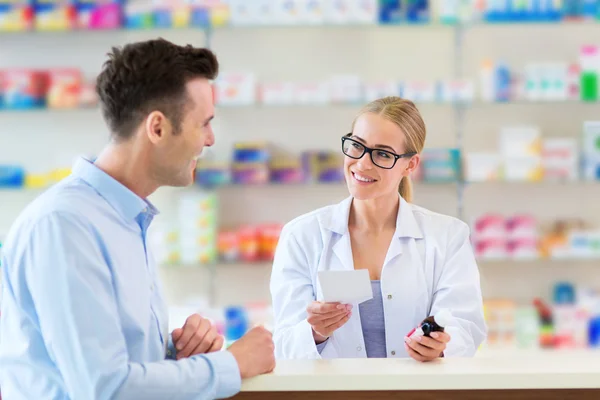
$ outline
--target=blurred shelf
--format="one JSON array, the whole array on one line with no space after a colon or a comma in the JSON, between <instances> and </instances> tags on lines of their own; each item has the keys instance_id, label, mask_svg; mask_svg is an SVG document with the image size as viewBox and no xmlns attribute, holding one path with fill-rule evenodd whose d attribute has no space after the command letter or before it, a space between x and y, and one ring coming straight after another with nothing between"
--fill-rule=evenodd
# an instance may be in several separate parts
<instances>
[{"instance_id":1,"label":"blurred shelf","mask_svg":"<svg viewBox=\"0 0 600 400\"><path fill-rule=\"evenodd\" d=\"M0 115L8 115L12 114L17 115L28 114L26 115L43 114L56 114L79 113L96 113L100 111L100 107L95 107L90 107L64 108L47 108L43 107L39 108L29 108L25 109L11 108L0 108Z\"/></svg>"},{"instance_id":2,"label":"blurred shelf","mask_svg":"<svg viewBox=\"0 0 600 400\"><path fill-rule=\"evenodd\" d=\"M251 269L261 270L272 267L273 261L246 262L239 261L237 262L219 262L203 264L161 264L161 268L174 271L180 271L184 272L189 270L193 270L213 268L219 269L224 268L232 269L241 268L247 270L253 270ZM575 258L567 259L535 259L525 260L501 259L503 260L481 259L477 260L478 264L483 265L490 265L490 266L502 264L528 265L543 264L552 264L571 263L575 265L581 265L595 263L600 264L600 258L593 259Z\"/></svg>"},{"instance_id":3,"label":"blurred shelf","mask_svg":"<svg viewBox=\"0 0 600 400\"><path fill-rule=\"evenodd\" d=\"M219 269L222 268L234 269L238 268L249 269L258 269L271 268L273 263L272 261L259 261L255 262L233 261L229 262L223 261L218 262L201 264L203 263L183 263L179 264L165 263L160 264L160 267L165 270L180 271L186 271L199 270L213 268Z\"/></svg>"},{"instance_id":4,"label":"blurred shelf","mask_svg":"<svg viewBox=\"0 0 600 400\"><path fill-rule=\"evenodd\" d=\"M564 181L556 181L548 180L546 181L497 181L475 182L463 182L465 187L492 187L514 185L518 186L539 187L571 186L574 187L584 187L588 186L593 187L600 187L600 180L586 180Z\"/></svg>"},{"instance_id":5,"label":"blurred shelf","mask_svg":"<svg viewBox=\"0 0 600 400\"><path fill-rule=\"evenodd\" d=\"M54 30L37 30L15 31L0 31L0 37L4 38L37 37L72 37L79 38L84 37L89 38L89 36L96 37L109 37L120 36L143 35L151 34L154 36L158 36L173 33L200 33L205 32L209 29L202 27L189 27L173 28L151 27L150 28L138 29L117 28L95 29Z\"/></svg>"},{"instance_id":6,"label":"blurred shelf","mask_svg":"<svg viewBox=\"0 0 600 400\"><path fill-rule=\"evenodd\" d=\"M492 266L501 264L504 265L510 264L521 265L550 264L568 264L579 265L600 264L600 257L596 258L586 258L571 257L567 258L543 258L521 259L501 258L503 259L479 258L477 260L478 265L488 265Z\"/></svg>"},{"instance_id":7,"label":"blurred shelf","mask_svg":"<svg viewBox=\"0 0 600 400\"><path fill-rule=\"evenodd\" d=\"M522 101L500 102L491 102L476 101L472 102L414 102L418 107L443 107L450 108L454 107L466 109L477 109L489 107L532 106L565 106L596 107L600 107L600 101L596 102L568 101ZM216 105L216 110L221 111L250 110L270 110L274 111L289 110L295 110L299 111L306 110L331 109L332 108L357 110L367 103L367 99L360 103L334 103L312 104L292 104L270 105L260 103L245 105ZM7 114L46 114L79 113L100 112L100 107L91 107L69 108L43 108L21 109L12 109L0 108L0 115Z\"/></svg>"}]
</instances>

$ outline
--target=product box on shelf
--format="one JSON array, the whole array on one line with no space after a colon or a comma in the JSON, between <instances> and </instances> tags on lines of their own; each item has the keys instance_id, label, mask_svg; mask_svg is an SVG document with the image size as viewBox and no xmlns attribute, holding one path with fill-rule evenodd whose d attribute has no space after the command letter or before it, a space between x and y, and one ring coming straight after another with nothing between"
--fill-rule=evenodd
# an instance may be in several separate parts
<instances>
[{"instance_id":1,"label":"product box on shelf","mask_svg":"<svg viewBox=\"0 0 600 400\"><path fill-rule=\"evenodd\" d=\"M234 229L224 230L218 233L218 242L219 256L222 261L231 262L241 261L250 263L254 263L262 261L272 261L282 228L282 224L265 224L256 226L245 225Z\"/></svg>"},{"instance_id":2,"label":"product box on shelf","mask_svg":"<svg viewBox=\"0 0 600 400\"><path fill-rule=\"evenodd\" d=\"M441 102L452 103L467 103L472 102L475 96L475 85L473 81L469 80L452 80L450 81L444 81L439 83L439 93L438 97Z\"/></svg>"},{"instance_id":3,"label":"product box on shelf","mask_svg":"<svg viewBox=\"0 0 600 400\"><path fill-rule=\"evenodd\" d=\"M516 344L516 312L517 306L514 301L502 299L490 299L484 301L484 313L486 324L488 329L488 333L485 345L491 348L497 348L514 347Z\"/></svg>"},{"instance_id":4,"label":"product box on shelf","mask_svg":"<svg viewBox=\"0 0 600 400\"><path fill-rule=\"evenodd\" d=\"M338 152L324 151L307 151L302 154L302 162L305 173L306 179L311 182L330 183L338 183L344 181L343 160L342 156Z\"/></svg>"},{"instance_id":5,"label":"product box on shelf","mask_svg":"<svg viewBox=\"0 0 600 400\"><path fill-rule=\"evenodd\" d=\"M234 146L232 161L232 182L238 184L265 184L269 182L270 175L269 166L269 161L271 157L267 142L262 142L237 142Z\"/></svg>"},{"instance_id":6,"label":"product box on shelf","mask_svg":"<svg viewBox=\"0 0 600 400\"><path fill-rule=\"evenodd\" d=\"M328 24L339 25L344 25L351 24L353 19L351 7L352 0L328 0L330 1L325 1L323 5L325 22Z\"/></svg>"},{"instance_id":7,"label":"product box on shelf","mask_svg":"<svg viewBox=\"0 0 600 400\"><path fill-rule=\"evenodd\" d=\"M367 25L376 24L378 20L378 0L355 0L350 2L350 6L351 22L355 24L365 24Z\"/></svg>"},{"instance_id":8,"label":"product box on shelf","mask_svg":"<svg viewBox=\"0 0 600 400\"><path fill-rule=\"evenodd\" d=\"M35 19L34 26L37 31L60 31L71 30L75 28L77 24L77 12L75 2L72 0L35 0L33 3Z\"/></svg>"},{"instance_id":9,"label":"product box on shelf","mask_svg":"<svg viewBox=\"0 0 600 400\"><path fill-rule=\"evenodd\" d=\"M0 32L12 32L27 31L33 28L34 20L34 12L31 0L0 0Z\"/></svg>"},{"instance_id":10,"label":"product box on shelf","mask_svg":"<svg viewBox=\"0 0 600 400\"><path fill-rule=\"evenodd\" d=\"M80 70L75 68L66 68L62 69L53 69L49 71L49 88L46 96L47 108L74 108L80 106L80 97L82 85L82 75Z\"/></svg>"},{"instance_id":11,"label":"product box on shelf","mask_svg":"<svg viewBox=\"0 0 600 400\"><path fill-rule=\"evenodd\" d=\"M497 181L501 179L502 175L502 160L499 154L495 153L481 152L472 152L466 154L466 157L464 161L465 165L465 180L468 182L482 182Z\"/></svg>"},{"instance_id":12,"label":"product box on shelf","mask_svg":"<svg viewBox=\"0 0 600 400\"><path fill-rule=\"evenodd\" d=\"M190 26L191 23L192 9L188 1L182 0L154 0L153 19L153 23L156 28L182 28Z\"/></svg>"},{"instance_id":13,"label":"product box on shelf","mask_svg":"<svg viewBox=\"0 0 600 400\"><path fill-rule=\"evenodd\" d=\"M273 106L281 106L294 104L294 84L291 82L275 82L273 83L264 83L260 85L259 92L259 101L263 104Z\"/></svg>"},{"instance_id":14,"label":"product box on shelf","mask_svg":"<svg viewBox=\"0 0 600 400\"><path fill-rule=\"evenodd\" d=\"M137 29L154 28L154 9L155 5L153 0L127 0L123 6L123 24L126 29Z\"/></svg>"},{"instance_id":15,"label":"product box on shelf","mask_svg":"<svg viewBox=\"0 0 600 400\"><path fill-rule=\"evenodd\" d=\"M227 163L203 160L198 163L195 173L194 179L196 184L203 187L212 187L225 185L231 183L231 172L230 167Z\"/></svg>"},{"instance_id":16,"label":"product box on shelf","mask_svg":"<svg viewBox=\"0 0 600 400\"><path fill-rule=\"evenodd\" d=\"M600 180L600 121L585 121L583 128L583 147L582 151L583 173L584 180Z\"/></svg>"},{"instance_id":17,"label":"product box on shelf","mask_svg":"<svg viewBox=\"0 0 600 400\"><path fill-rule=\"evenodd\" d=\"M530 215L514 215L506 220L507 242L507 254L510 259L537 259L540 257L539 246L539 238L536 219Z\"/></svg>"},{"instance_id":18,"label":"product box on shelf","mask_svg":"<svg viewBox=\"0 0 600 400\"><path fill-rule=\"evenodd\" d=\"M1 111L4 107L4 71L0 69L0 109Z\"/></svg>"},{"instance_id":19,"label":"product box on shelf","mask_svg":"<svg viewBox=\"0 0 600 400\"><path fill-rule=\"evenodd\" d=\"M4 71L2 80L3 86L0 90L3 94L4 108L11 109L29 109L42 107L46 105L46 96L49 78L48 73L44 71L25 69L9 69Z\"/></svg>"},{"instance_id":20,"label":"product box on shelf","mask_svg":"<svg viewBox=\"0 0 600 400\"><path fill-rule=\"evenodd\" d=\"M218 205L218 200L215 193L205 192L187 194L180 197L178 207L179 246L181 253L181 262L185 264L202 264L214 262L218 259L217 237L218 217L217 219Z\"/></svg>"},{"instance_id":21,"label":"product box on shelf","mask_svg":"<svg viewBox=\"0 0 600 400\"><path fill-rule=\"evenodd\" d=\"M301 105L323 105L331 103L331 96L330 85L326 82L297 82L294 86L294 103Z\"/></svg>"},{"instance_id":22,"label":"product box on shelf","mask_svg":"<svg viewBox=\"0 0 600 400\"><path fill-rule=\"evenodd\" d=\"M25 178L26 174L23 168L19 166L9 165L4 165L0 164L0 188L22 188L25 183Z\"/></svg>"},{"instance_id":23,"label":"product box on shelf","mask_svg":"<svg viewBox=\"0 0 600 400\"><path fill-rule=\"evenodd\" d=\"M583 128L583 152L588 155L592 155L600 157L600 121L585 121Z\"/></svg>"},{"instance_id":24,"label":"product box on shelf","mask_svg":"<svg viewBox=\"0 0 600 400\"><path fill-rule=\"evenodd\" d=\"M542 145L541 133L538 127L531 126L509 126L501 129L500 136L500 150L503 157L512 159L517 158L528 158L532 157L536 158L540 157Z\"/></svg>"},{"instance_id":25,"label":"product box on shelf","mask_svg":"<svg viewBox=\"0 0 600 400\"><path fill-rule=\"evenodd\" d=\"M430 81L406 81L401 84L401 93L403 97L416 103L429 103L437 101L437 86L436 82Z\"/></svg>"},{"instance_id":26,"label":"product box on shelf","mask_svg":"<svg viewBox=\"0 0 600 400\"><path fill-rule=\"evenodd\" d=\"M404 1L394 0L379 0L379 24L386 24L413 23L424 23L430 21L430 1L426 0L408 0Z\"/></svg>"},{"instance_id":27,"label":"product box on shelf","mask_svg":"<svg viewBox=\"0 0 600 400\"><path fill-rule=\"evenodd\" d=\"M215 83L215 104L223 106L243 106L255 104L257 95L257 84L255 76L251 73L234 73L233 72L220 74Z\"/></svg>"},{"instance_id":28,"label":"product box on shelf","mask_svg":"<svg viewBox=\"0 0 600 400\"><path fill-rule=\"evenodd\" d=\"M98 105L99 100L98 95L96 91L96 81L89 81L87 80L82 83L79 93L79 99L78 106L83 108L88 107L93 107Z\"/></svg>"},{"instance_id":29,"label":"product box on shelf","mask_svg":"<svg viewBox=\"0 0 600 400\"><path fill-rule=\"evenodd\" d=\"M519 126L502 128L500 135L500 151L502 155L504 164L503 169L504 179L508 181L540 181L543 177L542 146L541 133L537 127Z\"/></svg>"},{"instance_id":30,"label":"product box on shelf","mask_svg":"<svg viewBox=\"0 0 600 400\"><path fill-rule=\"evenodd\" d=\"M579 179L579 155L577 143L576 139L566 138L545 138L542 143L542 152L544 180L575 181Z\"/></svg>"},{"instance_id":31,"label":"product box on shelf","mask_svg":"<svg viewBox=\"0 0 600 400\"><path fill-rule=\"evenodd\" d=\"M305 179L304 170L302 166L302 160L298 157L293 158L280 158L274 159L269 163L270 175L270 181L274 183L289 184L295 184L304 182Z\"/></svg>"},{"instance_id":32,"label":"product box on shelf","mask_svg":"<svg viewBox=\"0 0 600 400\"><path fill-rule=\"evenodd\" d=\"M273 2L261 0L250 2L246 0L229 0L229 11L230 17L229 21L232 26L266 25L267 21L261 21L260 11L266 12L270 16L269 21L273 22L272 15L273 17Z\"/></svg>"},{"instance_id":33,"label":"product box on shelf","mask_svg":"<svg viewBox=\"0 0 600 400\"><path fill-rule=\"evenodd\" d=\"M476 257L482 259L502 259L506 258L515 259L535 259L539 258L539 242L536 219L528 215L517 215L507 218L501 215L491 213L483 215L475 220L472 239L475 249Z\"/></svg>"},{"instance_id":34,"label":"product box on shelf","mask_svg":"<svg viewBox=\"0 0 600 400\"><path fill-rule=\"evenodd\" d=\"M580 63L581 67L580 86L580 100L586 102L596 102L599 98L599 79L598 75L600 72L600 50L597 46L593 46L583 46L580 51Z\"/></svg>"},{"instance_id":35,"label":"product box on shelf","mask_svg":"<svg viewBox=\"0 0 600 400\"><path fill-rule=\"evenodd\" d=\"M461 178L461 164L460 149L440 149L430 148L423 151L422 176L425 181L434 183L443 182L458 182Z\"/></svg>"},{"instance_id":36,"label":"product box on shelf","mask_svg":"<svg viewBox=\"0 0 600 400\"><path fill-rule=\"evenodd\" d=\"M77 14L77 28L87 30L94 30L117 29L121 27L123 17L122 0L76 0Z\"/></svg>"}]
</instances>

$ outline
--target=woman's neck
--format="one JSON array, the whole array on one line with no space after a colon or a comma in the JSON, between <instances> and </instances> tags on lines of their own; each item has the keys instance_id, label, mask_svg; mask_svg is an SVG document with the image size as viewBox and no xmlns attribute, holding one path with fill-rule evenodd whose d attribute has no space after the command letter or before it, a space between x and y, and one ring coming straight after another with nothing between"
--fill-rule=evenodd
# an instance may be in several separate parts
<instances>
[{"instance_id":1,"label":"woman's neck","mask_svg":"<svg viewBox=\"0 0 600 400\"><path fill-rule=\"evenodd\" d=\"M387 230L395 230L400 203L398 194L393 196L388 196L367 200L361 200L353 199L350 210L349 221L349 227L355 230L377 233Z\"/></svg>"}]
</instances>

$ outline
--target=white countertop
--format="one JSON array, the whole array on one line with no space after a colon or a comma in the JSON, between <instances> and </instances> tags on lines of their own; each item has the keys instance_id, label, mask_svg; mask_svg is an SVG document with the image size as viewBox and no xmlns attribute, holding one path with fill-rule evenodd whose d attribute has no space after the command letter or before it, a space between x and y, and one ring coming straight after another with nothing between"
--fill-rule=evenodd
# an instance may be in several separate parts
<instances>
[{"instance_id":1,"label":"white countertop","mask_svg":"<svg viewBox=\"0 0 600 400\"><path fill-rule=\"evenodd\" d=\"M566 351L500 352L490 352L471 358L442 359L429 363L420 363L410 359L347 359L325 360L279 360L275 372L243 382L242 391L322 391L405 390L502 389L527 389L600 388L600 351Z\"/></svg>"}]
</instances>

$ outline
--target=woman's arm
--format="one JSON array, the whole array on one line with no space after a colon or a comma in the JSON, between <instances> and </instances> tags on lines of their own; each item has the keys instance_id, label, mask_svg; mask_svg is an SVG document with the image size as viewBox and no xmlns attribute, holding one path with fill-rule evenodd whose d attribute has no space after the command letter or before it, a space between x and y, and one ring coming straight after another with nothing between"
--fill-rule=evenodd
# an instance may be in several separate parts
<instances>
[{"instance_id":1,"label":"woman's arm","mask_svg":"<svg viewBox=\"0 0 600 400\"><path fill-rule=\"evenodd\" d=\"M457 224L453 224L448 232L449 238L444 262L433 296L432 307L430 313L432 315L445 308L451 310L453 317L453 322L446 330L451 338L444 353L445 357L460 356L473 356L486 337L487 331L483 311L483 303L480 282L480 277L469 235L469 227L461 221Z\"/></svg>"},{"instance_id":2,"label":"woman's arm","mask_svg":"<svg viewBox=\"0 0 600 400\"><path fill-rule=\"evenodd\" d=\"M289 227L285 227L281 234L275 254L270 285L273 304L274 318L274 332L275 354L277 359L320 358L311 327L307 320L307 306L316 299L310 273L309 262L305 252L301 247Z\"/></svg>"}]
</instances>

